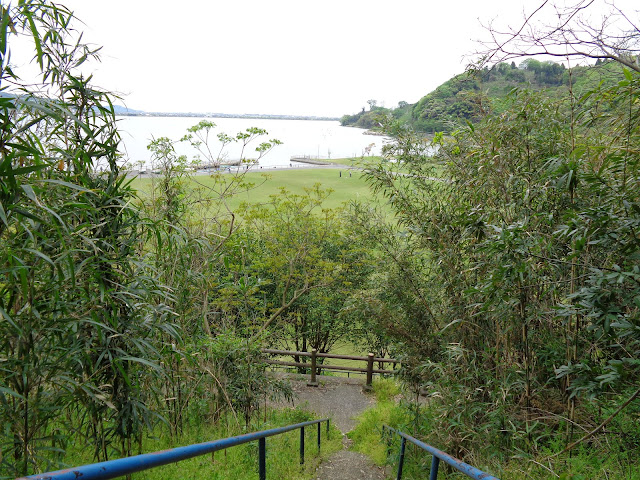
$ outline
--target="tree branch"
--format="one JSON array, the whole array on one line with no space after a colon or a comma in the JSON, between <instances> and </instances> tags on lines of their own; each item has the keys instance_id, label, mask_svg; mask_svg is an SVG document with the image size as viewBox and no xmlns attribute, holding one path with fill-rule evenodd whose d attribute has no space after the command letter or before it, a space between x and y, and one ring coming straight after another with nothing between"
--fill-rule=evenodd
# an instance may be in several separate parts
<instances>
[{"instance_id":1,"label":"tree branch","mask_svg":"<svg viewBox=\"0 0 640 480\"><path fill-rule=\"evenodd\" d=\"M559 452L555 454L550 456L549 458L553 458L558 456L571 450L578 445L587 439L591 437L597 433L601 430L614 418L625 408L640 395L640 387L621 405L617 408L615 412L613 413L599 425L593 430L589 432L582 437L578 440L570 444L566 448Z\"/></svg>"},{"instance_id":2,"label":"tree branch","mask_svg":"<svg viewBox=\"0 0 640 480\"><path fill-rule=\"evenodd\" d=\"M583 0L568 8L560 8L546 0L529 15L525 16L523 24L516 30L499 31L490 23L485 27L491 36L489 41L479 42L488 49L476 53L482 55L481 64L497 63L515 58L529 57L545 55L555 57L576 57L607 60L612 60L632 70L640 73L640 64L635 57L640 51L640 28L629 16L614 5L609 5L609 9L599 26L594 26L584 19L581 14L594 5L595 0ZM556 25L548 25L541 22L533 22L534 17L549 4L555 8ZM622 26L616 20L622 21Z\"/></svg>"},{"instance_id":3,"label":"tree branch","mask_svg":"<svg viewBox=\"0 0 640 480\"><path fill-rule=\"evenodd\" d=\"M292 305L296 302L295 301L311 289L311 288L307 280L302 288L294 291L294 295L288 302L277 309L271 316L262 326L258 332L252 336L252 340L260 335L285 311Z\"/></svg>"}]
</instances>

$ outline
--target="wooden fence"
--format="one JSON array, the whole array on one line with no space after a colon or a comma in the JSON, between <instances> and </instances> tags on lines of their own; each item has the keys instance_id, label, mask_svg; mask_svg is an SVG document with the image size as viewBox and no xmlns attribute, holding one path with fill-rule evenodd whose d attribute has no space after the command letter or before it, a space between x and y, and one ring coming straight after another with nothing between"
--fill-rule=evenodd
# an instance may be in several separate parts
<instances>
[{"instance_id":1,"label":"wooden fence","mask_svg":"<svg viewBox=\"0 0 640 480\"><path fill-rule=\"evenodd\" d=\"M375 357L373 353L369 353L366 357L323 353L318 353L315 348L310 352L305 352L269 349L263 349L262 352L271 355L280 355L310 357L311 361L306 363L285 361L266 358L266 363L273 365L285 366L303 368L310 368L311 372L311 377L308 385L313 386L317 386L316 373L322 369L362 373L366 373L366 386L371 388L373 373L386 374L394 373L395 369L390 370L378 369L374 369L374 363L392 363L394 366L400 363L397 359L379 358ZM317 357L324 358L353 360L366 362L366 368L336 365L318 364Z\"/></svg>"}]
</instances>

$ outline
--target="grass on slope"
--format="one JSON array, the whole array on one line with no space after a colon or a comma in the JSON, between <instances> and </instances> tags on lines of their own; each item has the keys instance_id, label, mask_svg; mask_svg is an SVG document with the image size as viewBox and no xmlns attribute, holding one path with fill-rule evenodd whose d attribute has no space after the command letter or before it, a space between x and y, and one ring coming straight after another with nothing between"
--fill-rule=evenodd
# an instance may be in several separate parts
<instances>
[{"instance_id":1,"label":"grass on slope","mask_svg":"<svg viewBox=\"0 0 640 480\"><path fill-rule=\"evenodd\" d=\"M255 441L209 455L205 455L138 473L133 477L139 480L170 480L178 478L186 478L192 480L221 480L225 479L248 480L258 478L258 442ZM303 480L312 478L319 463L333 453L342 449L341 433L331 424L328 440L326 433L326 424L322 424L321 451L318 457L316 438L317 430L315 426L305 428L305 465L300 467L299 458L299 429L266 439L266 460L267 478L283 480ZM183 435L173 440L165 433L161 433L157 438L145 438L143 444L143 452L152 452L224 438L229 436L270 429L311 420L312 414L297 409L271 410L266 420L262 419L249 430L245 431L238 426L229 430L220 425L197 424L187 427ZM72 452L64 459L67 464L76 465L92 463L91 448Z\"/></svg>"},{"instance_id":2,"label":"grass on slope","mask_svg":"<svg viewBox=\"0 0 640 480\"><path fill-rule=\"evenodd\" d=\"M387 447L381 440L381 428L384 423L393 426L404 425L407 420L405 411L396 405L394 397L400 393L400 388L394 379L375 379L372 386L377 402L374 406L364 411L358 418L358 426L347 435L353 442L352 450L368 455L376 464L381 466L387 464Z\"/></svg>"},{"instance_id":3,"label":"grass on slope","mask_svg":"<svg viewBox=\"0 0 640 480\"><path fill-rule=\"evenodd\" d=\"M574 452L555 458L551 456L565 446L560 435L553 444L539 452L537 457L530 457L517 451L505 452L494 449L488 444L486 450L461 459L484 471L504 480L543 479L585 480L595 478L606 478L610 480L640 480L640 470L630 470L635 467L633 452L620 452L621 457L626 455L630 463L622 465L614 452L617 447L613 444L610 451L603 450L602 455L594 455L592 449L579 447ZM358 418L358 426L347 435L355 442L350 449L369 455L377 465L391 464L394 472L398 465L400 442L398 436L393 436L389 445L382 441L381 424L386 424L406 432L446 452L448 448L447 442L438 445L438 438L446 437L446 432L435 432L436 416L441 413L428 401L418 406L394 401L401 389L393 379L374 380L373 387L377 403L363 412ZM402 479L411 480L426 479L429 474L431 455L415 446L407 444ZM468 478L459 472L448 472L442 461L440 477L462 479ZM420 418L420 424L415 432L415 418ZM482 436L483 432L480 427L475 434ZM450 418L452 424L456 418ZM432 401L438 401L435 396Z\"/></svg>"}]
</instances>

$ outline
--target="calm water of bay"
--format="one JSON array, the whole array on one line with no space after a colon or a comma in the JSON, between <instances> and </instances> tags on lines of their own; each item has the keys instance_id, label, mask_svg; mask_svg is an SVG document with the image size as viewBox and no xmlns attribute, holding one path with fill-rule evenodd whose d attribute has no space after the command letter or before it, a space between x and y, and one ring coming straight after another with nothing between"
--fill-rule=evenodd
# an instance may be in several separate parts
<instances>
[{"instance_id":1,"label":"calm water of bay","mask_svg":"<svg viewBox=\"0 0 640 480\"><path fill-rule=\"evenodd\" d=\"M215 118L209 119L218 126L213 130L211 144L216 155L220 147L216 135L222 132L231 136L250 127L264 128L270 134L265 139L275 138L283 142L260 160L260 165L271 167L289 167L291 156L304 155L323 158L333 158L358 157L364 154L366 148L372 144L371 155L379 155L383 142L383 137L363 134L364 130L350 127L343 127L336 121L322 121L255 119ZM195 117L118 117L119 128L123 143L123 152L131 168L151 168L151 157L147 147L152 138L167 137L173 140L178 140L187 133L187 128L197 124L202 119ZM227 146L224 153L229 161L240 159L241 151L238 144ZM192 157L198 152L183 142L175 146L177 152ZM248 146L244 153L244 158L257 158L256 148L263 139Z\"/></svg>"}]
</instances>

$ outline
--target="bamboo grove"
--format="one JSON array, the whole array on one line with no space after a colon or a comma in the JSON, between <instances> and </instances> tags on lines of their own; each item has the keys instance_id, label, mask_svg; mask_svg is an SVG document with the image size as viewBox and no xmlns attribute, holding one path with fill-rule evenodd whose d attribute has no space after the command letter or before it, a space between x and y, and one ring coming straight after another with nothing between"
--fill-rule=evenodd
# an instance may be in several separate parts
<instances>
[{"instance_id":1,"label":"bamboo grove","mask_svg":"<svg viewBox=\"0 0 640 480\"><path fill-rule=\"evenodd\" d=\"M253 187L242 175L215 175L206 186L189 176L190 160L176 153L175 142L188 142L208 163L221 161L212 154L206 139L214 136L215 123L204 121L190 129L182 139L156 138L148 147L159 176L137 193L121 166L120 140L111 95L95 87L82 73L84 63L99 60L99 51L84 45L71 11L51 2L32 0L2 8L0 113L3 119L0 134L0 477L5 479L64 466L68 449L92 450L89 460L102 460L139 453L147 436L165 434L175 438L194 425L217 424L248 428L269 398L288 397L290 386L266 375L261 349L268 337L271 343L290 341L326 352L345 332L346 319L334 318L337 306L368 271L365 249L348 234L342 210L323 209L323 201L330 192L315 186L302 195L282 191L265 205L244 206L235 213L226 203L233 194ZM222 144L236 143L262 157L281 142L256 127L232 135L216 134ZM13 43L30 44L37 73L18 70L11 58Z\"/></svg>"},{"instance_id":2,"label":"bamboo grove","mask_svg":"<svg viewBox=\"0 0 640 480\"><path fill-rule=\"evenodd\" d=\"M380 228L369 224L370 216L358 215L367 232L391 250L394 267L385 275L386 287L379 291L405 313L386 327L407 353L407 379L418 387L427 387L431 399L429 420L416 427L430 438L436 438L463 457L487 458L499 450L527 458L545 458L550 468L557 453L588 444L588 452L621 451L617 460L630 469L639 447L640 293L640 75L627 69L620 72L614 85L580 92L569 89L565 98L551 100L542 92L512 90L501 112L487 112L479 123L458 127L449 138L438 134L431 143L391 119L385 126L396 142L387 147L387 157L400 160L371 168L367 173L371 185L389 199L403 232L402 240L379 233ZM431 161L435 150L444 170L436 170Z\"/></svg>"}]
</instances>

